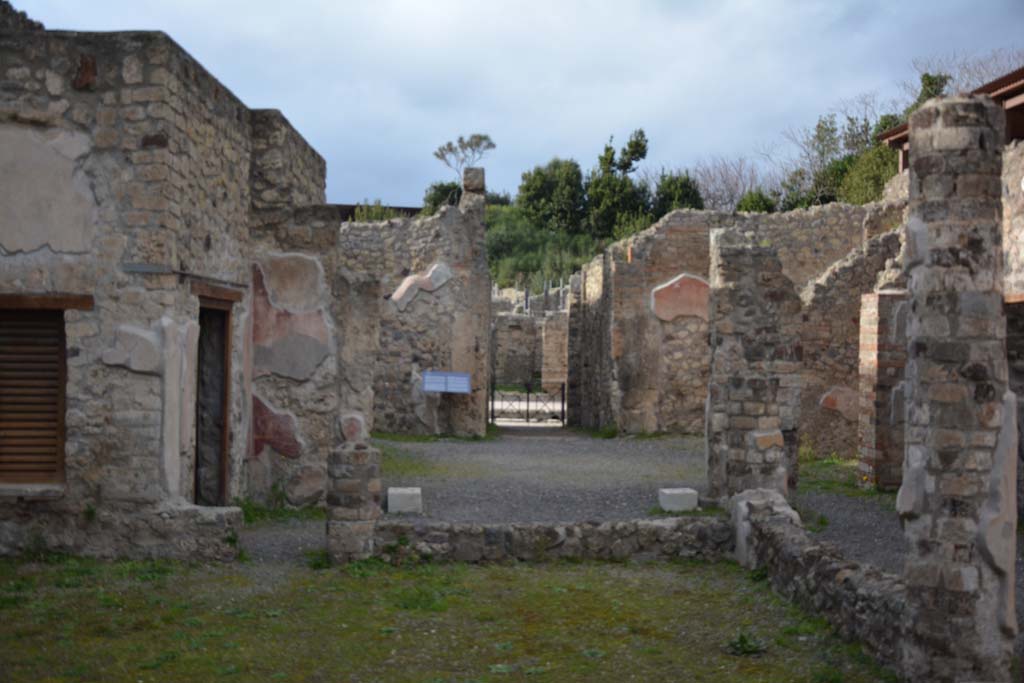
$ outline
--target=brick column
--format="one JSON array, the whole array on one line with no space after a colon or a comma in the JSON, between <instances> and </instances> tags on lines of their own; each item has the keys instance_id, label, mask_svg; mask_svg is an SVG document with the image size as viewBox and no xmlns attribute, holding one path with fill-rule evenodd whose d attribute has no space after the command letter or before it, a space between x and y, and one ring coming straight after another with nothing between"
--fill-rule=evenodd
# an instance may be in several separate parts
<instances>
[{"instance_id":1,"label":"brick column","mask_svg":"<svg viewBox=\"0 0 1024 683\"><path fill-rule=\"evenodd\" d=\"M897 503L909 545L904 575L907 587L903 668L908 680L935 682L990 681L1008 682L1016 625L1014 605L1017 440L1015 395L1008 389L1002 286L1001 214L1001 154L1004 138L1004 112L987 98L950 98L930 101L913 114L910 125L910 215L904 266L911 300L908 316L907 425L903 480Z\"/></svg>"},{"instance_id":2,"label":"brick column","mask_svg":"<svg viewBox=\"0 0 1024 683\"><path fill-rule=\"evenodd\" d=\"M327 520L326 529L328 552L333 561L339 564L372 556L374 550L373 541L377 520L381 515L380 452L368 444L368 435L363 417L359 413L341 416L339 428L343 440L328 456Z\"/></svg>"},{"instance_id":3,"label":"brick column","mask_svg":"<svg viewBox=\"0 0 1024 683\"><path fill-rule=\"evenodd\" d=\"M905 424L903 394L903 383L906 360L906 302L909 294L904 290L883 290L862 295L860 321L859 356L860 371L859 464L860 482L863 487L889 491L898 489L902 479Z\"/></svg>"},{"instance_id":4,"label":"brick column","mask_svg":"<svg viewBox=\"0 0 1024 683\"><path fill-rule=\"evenodd\" d=\"M720 498L753 488L775 489L785 495L796 482L797 421L800 397L801 350L799 344L800 301L792 282L784 275L775 249L751 242L749 237L732 230L713 230L711 240L711 269L710 320L712 356L706 424L709 489L711 497Z\"/></svg>"}]
</instances>

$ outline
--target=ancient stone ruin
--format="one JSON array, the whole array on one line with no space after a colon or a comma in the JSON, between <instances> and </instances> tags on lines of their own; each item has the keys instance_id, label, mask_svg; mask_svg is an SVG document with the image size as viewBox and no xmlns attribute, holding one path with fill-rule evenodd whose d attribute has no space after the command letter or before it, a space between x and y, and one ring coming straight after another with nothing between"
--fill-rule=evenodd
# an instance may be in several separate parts
<instances>
[{"instance_id":1,"label":"ancient stone ruin","mask_svg":"<svg viewBox=\"0 0 1024 683\"><path fill-rule=\"evenodd\" d=\"M1024 158L1018 112L1006 127L1007 103L984 96L932 100L914 115L906 132L906 172L894 178L883 202L859 206L835 204L773 215L676 210L645 231L612 245L560 287L534 293L493 291L486 258L483 169L466 169L461 202L434 215L351 223L343 206L325 204L325 162L279 111L249 109L170 38L159 32L85 33L46 30L0 0L0 493L0 555L38 548L105 556L232 559L242 518L235 499L326 508L325 545L333 560L422 557L460 561L728 557L765 572L774 589L863 643L873 655L912 681L1007 681L1018 620L1014 606L1017 521L1022 512L1018 393L1024 390ZM399 520L382 512L386 478L370 432L481 437L487 432L489 394L497 382L564 390L570 425L635 434L674 432L704 436L709 470L701 502L726 507L732 518L680 518L591 523L477 525ZM910 551L902 577L850 561L810 536L785 498L801 486L798 455L858 457L860 485L895 492ZM423 375L434 370L469 374L469 394L426 392Z\"/></svg>"},{"instance_id":2,"label":"ancient stone ruin","mask_svg":"<svg viewBox=\"0 0 1024 683\"><path fill-rule=\"evenodd\" d=\"M432 216L366 224L342 222L338 208L324 204L325 162L277 110L250 110L166 35L159 33L83 33L52 31L21 21L5 2L0 39L0 70L6 81L0 97L0 320L0 348L20 359L0 369L3 413L19 430L0 455L0 552L12 553L31 544L95 555L231 557L241 516L231 500L280 498L295 507L322 502L347 415L358 415L368 429L477 435L485 433L491 289L483 240L483 171L467 170L463 203ZM430 368L471 373L471 395L424 394L419 374Z\"/></svg>"}]
</instances>

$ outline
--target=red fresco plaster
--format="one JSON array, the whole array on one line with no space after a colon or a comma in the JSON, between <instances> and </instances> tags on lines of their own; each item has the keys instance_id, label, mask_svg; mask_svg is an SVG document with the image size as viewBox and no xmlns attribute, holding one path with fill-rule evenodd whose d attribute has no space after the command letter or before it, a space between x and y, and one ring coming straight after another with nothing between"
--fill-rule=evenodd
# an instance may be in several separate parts
<instances>
[{"instance_id":1,"label":"red fresco plaster","mask_svg":"<svg viewBox=\"0 0 1024 683\"><path fill-rule=\"evenodd\" d=\"M265 446L269 446L285 457L296 458L301 455L302 447L295 433L297 429L296 421L293 415L275 412L257 396L253 394L253 414L254 454L259 454Z\"/></svg>"}]
</instances>

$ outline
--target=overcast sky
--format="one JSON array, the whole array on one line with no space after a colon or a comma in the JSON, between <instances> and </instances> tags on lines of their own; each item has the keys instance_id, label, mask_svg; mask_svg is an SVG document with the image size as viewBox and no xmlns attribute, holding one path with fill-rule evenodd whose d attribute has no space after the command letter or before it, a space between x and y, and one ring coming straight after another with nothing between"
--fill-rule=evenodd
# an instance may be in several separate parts
<instances>
[{"instance_id":1,"label":"overcast sky","mask_svg":"<svg viewBox=\"0 0 1024 683\"><path fill-rule=\"evenodd\" d=\"M170 35L252 108L279 108L328 162L327 200L344 204L378 198L393 205L419 205L426 185L452 176L431 154L440 143L476 131L490 134L498 146L485 160L489 189L515 193L522 172L555 156L576 158L587 170L611 134L619 146L634 128L645 128L650 144L647 167L685 167L708 155L738 155L778 140L782 129L811 124L841 99L869 91L892 97L897 81L912 76L911 59L950 52L985 53L995 47L1024 47L1024 0L634 0L582 1L421 0L357 2L327 0L12 0L15 6L54 29L98 30L160 29Z\"/></svg>"}]
</instances>

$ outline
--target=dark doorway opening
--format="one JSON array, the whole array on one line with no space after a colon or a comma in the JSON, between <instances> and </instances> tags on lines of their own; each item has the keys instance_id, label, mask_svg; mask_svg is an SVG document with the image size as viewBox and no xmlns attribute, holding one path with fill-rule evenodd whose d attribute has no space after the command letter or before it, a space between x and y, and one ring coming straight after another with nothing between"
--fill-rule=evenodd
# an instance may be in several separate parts
<instances>
[{"instance_id":1,"label":"dark doorway opening","mask_svg":"<svg viewBox=\"0 0 1024 683\"><path fill-rule=\"evenodd\" d=\"M230 303L203 300L199 316L200 331L198 344L196 422L195 502L199 505L218 506L226 504L226 494L229 436L228 424L230 383Z\"/></svg>"}]
</instances>

